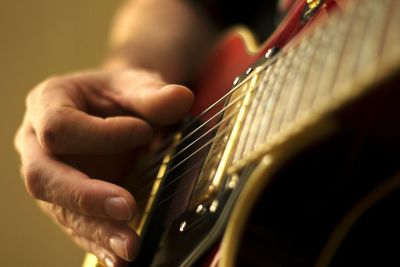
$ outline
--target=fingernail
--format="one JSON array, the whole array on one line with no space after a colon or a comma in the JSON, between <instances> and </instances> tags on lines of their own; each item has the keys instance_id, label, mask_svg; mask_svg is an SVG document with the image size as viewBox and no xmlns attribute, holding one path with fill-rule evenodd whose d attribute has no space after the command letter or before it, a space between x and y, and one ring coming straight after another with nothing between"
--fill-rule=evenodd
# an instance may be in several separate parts
<instances>
[{"instance_id":1,"label":"fingernail","mask_svg":"<svg viewBox=\"0 0 400 267\"><path fill-rule=\"evenodd\" d=\"M110 239L110 246L114 253L126 260L128 261L130 260L128 257L127 243L127 239L123 237L119 236L115 236L111 238Z\"/></svg>"},{"instance_id":2,"label":"fingernail","mask_svg":"<svg viewBox=\"0 0 400 267\"><path fill-rule=\"evenodd\" d=\"M130 221L133 215L132 212L125 199L121 197L113 197L105 200L105 210L107 214L111 217L115 219L120 220Z\"/></svg>"},{"instance_id":3,"label":"fingernail","mask_svg":"<svg viewBox=\"0 0 400 267\"><path fill-rule=\"evenodd\" d=\"M169 89L178 87L188 89L186 86L175 84L169 84L164 86L160 89L164 90L168 90Z\"/></svg>"},{"instance_id":4,"label":"fingernail","mask_svg":"<svg viewBox=\"0 0 400 267\"><path fill-rule=\"evenodd\" d=\"M105 265L108 267L114 267L114 263L110 257L106 257L104 260Z\"/></svg>"}]
</instances>

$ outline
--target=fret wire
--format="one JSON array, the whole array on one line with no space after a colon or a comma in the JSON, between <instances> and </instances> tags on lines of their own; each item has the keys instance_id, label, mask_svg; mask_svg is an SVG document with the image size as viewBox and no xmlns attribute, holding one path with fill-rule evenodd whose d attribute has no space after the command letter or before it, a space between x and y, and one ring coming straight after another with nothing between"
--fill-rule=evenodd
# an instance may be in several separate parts
<instances>
[{"instance_id":1,"label":"fret wire","mask_svg":"<svg viewBox=\"0 0 400 267\"><path fill-rule=\"evenodd\" d=\"M270 76L271 77L266 77L264 81L263 80L260 86L262 88L263 92L262 99L258 105L256 109L256 114L255 116L258 120L258 124L253 127L251 127L250 133L251 137L247 139L251 139L251 143L254 143L262 128L262 124L264 116L263 111L266 104L270 99L273 92L273 85L277 79L273 79L272 74L268 76ZM247 146L246 143L249 143L247 140L243 149L247 150ZM241 155L242 155L246 152L242 152ZM278 67L276 66L274 65L274 67Z\"/></svg>"},{"instance_id":2,"label":"fret wire","mask_svg":"<svg viewBox=\"0 0 400 267\"><path fill-rule=\"evenodd\" d=\"M243 148L244 150L245 139L247 139L248 134L250 130L257 126L253 124L253 122L256 117L256 110L251 110L251 108L248 112L248 114L243 125L243 130L241 133L235 149L233 160L234 160L241 155ZM266 90L262 90L262 85L264 77L268 76L270 72L271 66L266 68L268 69L260 75L259 79L259 83L254 91L255 91L255 93L253 97L251 105L255 105L260 106L259 104L262 97Z\"/></svg>"},{"instance_id":3,"label":"fret wire","mask_svg":"<svg viewBox=\"0 0 400 267\"><path fill-rule=\"evenodd\" d=\"M312 75L309 70L316 51L316 45L313 43L318 42L317 36L313 35L310 39L306 39L303 43L306 47L302 60L301 65L298 71L295 79L291 88L293 92L289 100L288 101L288 105L290 109L286 111L283 120L283 126L287 124L295 119L295 115L298 111L299 103L303 93L305 82L308 76Z\"/></svg>"},{"instance_id":4,"label":"fret wire","mask_svg":"<svg viewBox=\"0 0 400 267\"><path fill-rule=\"evenodd\" d=\"M299 77L299 75L302 75L301 70L305 68L301 67L304 65L307 59L306 52L308 50L309 42L303 42L298 46L296 47L295 51L295 55L293 58L293 62L285 82L282 87L282 90L286 91L285 95L281 98L283 103L280 107L281 111L277 117L275 127L270 127L272 128L271 133L274 134L280 131L283 126L284 126L285 122L285 118L288 114L293 108L293 103L298 95L296 89L294 85L296 81ZM295 50L292 46L291 50Z\"/></svg>"},{"instance_id":5,"label":"fret wire","mask_svg":"<svg viewBox=\"0 0 400 267\"><path fill-rule=\"evenodd\" d=\"M340 62L336 76L333 86L333 95L338 90L335 88L345 88L345 83L349 81L349 77L353 76L358 59L360 50L358 45L362 43L362 38L366 33L367 27L361 23L365 21L367 14L358 8L358 4L357 7L352 9L348 15L350 19L349 25L345 25L349 28L348 37L344 46Z\"/></svg>"},{"instance_id":6,"label":"fret wire","mask_svg":"<svg viewBox=\"0 0 400 267\"><path fill-rule=\"evenodd\" d=\"M255 117L260 119L259 120L257 127L252 128L254 133L253 132L254 139L256 142L258 136L262 130L262 126L263 118L269 114L263 114L265 106L267 105L270 100L273 93L273 86L269 86L275 83L276 77L273 77L274 72L271 71L272 67L267 70L268 75L266 75L264 80L262 81L260 86L263 90L263 94L260 103L257 108ZM238 157L237 160L240 160L239 156L241 157L243 155L243 151Z\"/></svg>"},{"instance_id":7,"label":"fret wire","mask_svg":"<svg viewBox=\"0 0 400 267\"><path fill-rule=\"evenodd\" d=\"M261 126L263 119L262 121L263 116L261 114L258 118L258 116L254 117L258 119L257 124L250 127L249 126L250 130L249 133L245 141L244 145L244 149L241 154L242 155L246 154L251 148L250 148L254 143L258 134L259 134L260 124ZM258 107L254 107L255 110L259 112L261 112L263 106L262 104L264 103L260 102L258 105ZM269 93L274 89L269 90L265 90L265 83L264 81L263 91L267 91L266 95L267 94ZM285 60L287 61L287 54L285 54L284 59ZM260 109L258 108L259 106L260 108Z\"/></svg>"},{"instance_id":8,"label":"fret wire","mask_svg":"<svg viewBox=\"0 0 400 267\"><path fill-rule=\"evenodd\" d=\"M270 93L269 97L262 108L263 112L262 112L264 120L261 121L260 128L255 137L257 141L256 142L261 144L263 142L262 139L262 133L266 131L271 120L272 120L275 103L274 102L279 94L279 90L276 90L276 89L275 85L279 77L279 72L281 69L281 64L282 66L284 60L283 57L282 58L278 58L274 65L274 69L272 71L270 79L270 88L269 86Z\"/></svg>"},{"instance_id":9,"label":"fret wire","mask_svg":"<svg viewBox=\"0 0 400 267\"><path fill-rule=\"evenodd\" d=\"M309 81L313 78L309 75L314 75L313 71L309 69L309 74L306 79L302 82L303 84L302 88L304 88L302 94L296 103L296 107L291 115L292 120L293 120L299 117L301 113L303 113L308 110L309 112L312 102L311 98L308 98L302 95L305 93L303 92L309 90L309 85L308 87ZM344 31L347 28L349 28L347 24L348 17L340 18L334 17L330 23L325 28L331 27L331 28L335 27L338 29L331 32L335 33L333 34ZM321 35L324 34L322 31L318 31L318 34L314 34L315 38L318 38L318 43L315 44L315 46L319 45L321 48ZM318 60L315 54L315 51L314 51L311 65L319 65L313 63ZM337 34L334 36L330 38L336 41ZM306 107L304 99L308 99L309 100ZM321 72L318 76L324 75L321 67ZM341 69L337 67L336 72ZM319 82L315 80L312 82L316 83ZM332 83L332 89L333 87L334 80ZM314 50L318 49L314 46ZM318 90L318 86L315 88ZM324 31L327 32L327 30Z\"/></svg>"},{"instance_id":10,"label":"fret wire","mask_svg":"<svg viewBox=\"0 0 400 267\"><path fill-rule=\"evenodd\" d=\"M243 154L242 152L242 157L255 149L257 140L257 135L264 132L258 130L258 125L254 126L256 127L253 126L251 131L248 137L245 142L245 148ZM262 125L264 121L263 121L262 117L263 118L270 116L272 121L274 118L273 119L271 114L262 113L265 108L265 106L260 104L258 108L257 106L257 118L261 118L258 123ZM272 88L268 88L268 89L263 91L273 92L274 91L280 90L282 89L277 86L276 87L276 83L273 83ZM290 60L291 62L291 55L287 54L285 54L285 61ZM283 73L281 72L286 69L285 64L280 67L279 73ZM263 88L268 87L267 83ZM277 78L278 80L279 78L279 74ZM269 95L265 95L266 98Z\"/></svg>"},{"instance_id":11,"label":"fret wire","mask_svg":"<svg viewBox=\"0 0 400 267\"><path fill-rule=\"evenodd\" d=\"M277 92L274 105L271 111L268 115L268 123L265 128L265 130L260 133L261 139L261 143L263 143L269 138L272 127L274 126L277 120L276 118L280 111L280 104L282 100L286 90L282 90L282 86L288 74L287 69L292 63L293 55L294 57L294 52L290 51L290 53L286 56L284 60L284 64L279 68L279 72L280 72L274 85L273 86L272 90Z\"/></svg>"},{"instance_id":12,"label":"fret wire","mask_svg":"<svg viewBox=\"0 0 400 267\"><path fill-rule=\"evenodd\" d=\"M361 55L356 68L355 75L360 75L360 74L372 77L375 77L377 69L377 65L380 54L380 45L385 33L385 29L381 29L384 26L382 22L386 20L385 19L387 12L375 12L378 10L380 5L383 9L385 0L381 0L378 2L367 2L364 8L367 9L369 14L367 24L368 32L365 36L361 49Z\"/></svg>"},{"instance_id":13,"label":"fret wire","mask_svg":"<svg viewBox=\"0 0 400 267\"><path fill-rule=\"evenodd\" d=\"M314 58L315 62L312 63L309 71L313 74L309 76L306 82L305 89L303 96L300 102L300 110L311 111L311 109L314 97L318 89L317 85L319 82L323 73L324 64L325 60L326 46L329 45L330 39L323 31L325 29L320 29L320 31L316 34L320 34L319 41L319 45L316 49L316 53Z\"/></svg>"},{"instance_id":14,"label":"fret wire","mask_svg":"<svg viewBox=\"0 0 400 267\"><path fill-rule=\"evenodd\" d=\"M316 90L313 96L312 107L316 107L316 105L320 105L326 102L323 101L329 101L330 91L334 82L338 70L337 65L339 64L339 60L344 44L343 36L340 35L340 29L345 30L341 27L335 28L336 31L331 32L335 34L330 34L330 40L329 44L324 49L325 60L324 61L321 74L317 84L315 88ZM327 28L328 29L333 24L329 24Z\"/></svg>"},{"instance_id":15,"label":"fret wire","mask_svg":"<svg viewBox=\"0 0 400 267\"><path fill-rule=\"evenodd\" d=\"M292 93L290 85L293 80L294 79L300 65L295 65L297 57L297 63L301 63L299 58L301 55L301 49L294 50L290 49L288 53L293 54L290 61L290 65L288 65L287 69L290 69L285 76L282 81L282 85L280 87L282 91L280 98L277 105L277 110L275 113L274 119L268 131L270 136L276 134L279 130L282 124L282 119L287 109L288 103L288 99ZM266 134L266 140L269 138Z\"/></svg>"}]
</instances>

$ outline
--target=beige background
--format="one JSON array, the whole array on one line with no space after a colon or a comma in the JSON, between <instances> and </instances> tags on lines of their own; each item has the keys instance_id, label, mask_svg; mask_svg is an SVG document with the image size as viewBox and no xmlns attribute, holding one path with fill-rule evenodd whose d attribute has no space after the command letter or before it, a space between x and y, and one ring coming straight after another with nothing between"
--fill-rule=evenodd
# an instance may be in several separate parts
<instances>
[{"instance_id":1,"label":"beige background","mask_svg":"<svg viewBox=\"0 0 400 267\"><path fill-rule=\"evenodd\" d=\"M100 61L105 50L107 34L111 17L120 0L97 1L61 0L26 0L22 1L10 0L0 0L0 139L0 266L15 267L79 266L82 260L83 254L50 220L37 209L33 201L25 192L19 173L19 161L12 144L13 136L22 116L24 107L24 97L33 85L51 74L67 72L83 68L93 67Z\"/></svg>"}]
</instances>

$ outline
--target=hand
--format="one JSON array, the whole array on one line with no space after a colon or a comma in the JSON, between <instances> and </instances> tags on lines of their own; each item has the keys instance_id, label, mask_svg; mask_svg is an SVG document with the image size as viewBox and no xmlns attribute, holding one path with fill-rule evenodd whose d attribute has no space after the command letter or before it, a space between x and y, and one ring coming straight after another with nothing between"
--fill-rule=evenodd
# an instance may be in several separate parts
<instances>
[{"instance_id":1,"label":"hand","mask_svg":"<svg viewBox=\"0 0 400 267\"><path fill-rule=\"evenodd\" d=\"M139 249L139 240L137 234L128 224L135 212L135 199L129 192L117 184L119 179L128 173L144 146L150 142L154 133L154 125L166 125L176 123L190 110L194 95L185 87L177 85L167 85L159 75L143 70L122 70L120 71L89 71L48 79L37 86L28 94L26 113L15 139L15 145L20 155L22 164L22 174L28 192L38 200L39 205L79 246L95 255L108 265L119 266L135 258Z\"/></svg>"}]
</instances>

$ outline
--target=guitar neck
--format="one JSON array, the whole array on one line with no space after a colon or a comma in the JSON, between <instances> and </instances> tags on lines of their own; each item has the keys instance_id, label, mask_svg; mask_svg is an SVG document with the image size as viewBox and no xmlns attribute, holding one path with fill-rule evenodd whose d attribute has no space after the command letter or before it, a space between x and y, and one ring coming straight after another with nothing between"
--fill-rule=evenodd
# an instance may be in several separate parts
<instances>
[{"instance_id":1,"label":"guitar neck","mask_svg":"<svg viewBox=\"0 0 400 267\"><path fill-rule=\"evenodd\" d=\"M240 114L245 113L245 119L236 121L236 128L241 128L236 132L235 150L232 154L228 172L233 173L252 161L259 158L300 129L314 122L328 112L365 93L375 83L383 79L399 67L399 57L400 51L396 45L400 40L400 15L394 5L400 5L400 1L392 0L383 1L361 1L354 3L352 7L334 17L298 42L276 56L274 60L259 68L247 82L241 85L242 89L235 89L238 93L233 94L232 101L242 98L240 106L230 112ZM247 104L244 95L251 99Z\"/></svg>"}]
</instances>

